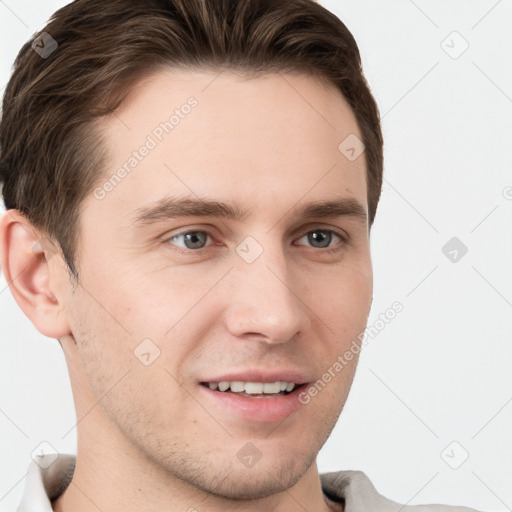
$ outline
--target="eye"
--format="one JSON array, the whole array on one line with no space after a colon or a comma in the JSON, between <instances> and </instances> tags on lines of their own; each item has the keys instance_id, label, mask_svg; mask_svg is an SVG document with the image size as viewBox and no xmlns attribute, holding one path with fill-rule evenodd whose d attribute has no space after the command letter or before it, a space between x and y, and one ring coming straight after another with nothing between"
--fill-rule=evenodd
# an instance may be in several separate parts
<instances>
[{"instance_id":1,"label":"eye","mask_svg":"<svg viewBox=\"0 0 512 512\"><path fill-rule=\"evenodd\" d=\"M207 247L207 242L211 235L207 231L196 230L192 231L187 231L179 233L168 238L165 242L176 246L180 251L185 253L188 251L198 252ZM316 229L308 232L297 241L300 245L301 240L306 239L313 249L331 249L335 251L340 249L340 242L345 242L347 238L331 230L325 229ZM331 244L338 241L338 244Z\"/></svg>"},{"instance_id":2,"label":"eye","mask_svg":"<svg viewBox=\"0 0 512 512\"><path fill-rule=\"evenodd\" d=\"M179 239L183 240L183 245L175 244L185 249L194 250L194 249L198 250L204 248L207 240L210 234L204 231L189 231L177 234L169 238L167 242L173 242Z\"/></svg>"},{"instance_id":3,"label":"eye","mask_svg":"<svg viewBox=\"0 0 512 512\"><path fill-rule=\"evenodd\" d=\"M299 242L305 238L311 244L313 248L331 248L331 242L336 239L338 239L343 242L345 238L331 230L319 229L315 229L307 233L301 238L297 241Z\"/></svg>"}]
</instances>

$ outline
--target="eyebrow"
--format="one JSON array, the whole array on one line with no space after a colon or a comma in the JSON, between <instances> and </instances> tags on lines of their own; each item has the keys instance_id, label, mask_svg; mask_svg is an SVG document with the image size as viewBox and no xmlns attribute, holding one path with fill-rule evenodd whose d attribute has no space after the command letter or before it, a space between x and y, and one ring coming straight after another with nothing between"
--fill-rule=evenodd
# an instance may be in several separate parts
<instances>
[{"instance_id":1,"label":"eyebrow","mask_svg":"<svg viewBox=\"0 0 512 512\"><path fill-rule=\"evenodd\" d=\"M236 202L221 202L204 198L180 198L169 196L137 209L133 218L133 222L136 227L153 223L162 220L192 217L213 217L240 222L250 217L248 210L243 208ZM291 212L292 216L306 219L315 217L326 218L352 217L361 222L367 224L367 212L360 202L353 198L341 198L336 200L318 201L308 203L295 208Z\"/></svg>"}]
</instances>

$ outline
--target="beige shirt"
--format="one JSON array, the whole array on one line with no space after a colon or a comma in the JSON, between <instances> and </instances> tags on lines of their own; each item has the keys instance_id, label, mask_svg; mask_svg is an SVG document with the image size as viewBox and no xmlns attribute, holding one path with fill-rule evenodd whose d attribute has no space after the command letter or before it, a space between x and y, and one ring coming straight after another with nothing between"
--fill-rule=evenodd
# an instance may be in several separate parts
<instances>
[{"instance_id":1,"label":"beige shirt","mask_svg":"<svg viewBox=\"0 0 512 512\"><path fill-rule=\"evenodd\" d=\"M478 512L470 508L435 504L431 505L402 505L386 498L379 494L366 475L360 471L345 470L320 474L321 483L324 494L335 502L343 504L345 512L413 512ZM52 512L51 502L63 493L71 481L75 466L76 456L67 454L47 455L37 457L37 462L32 462L28 468L23 495L17 512Z\"/></svg>"}]
</instances>

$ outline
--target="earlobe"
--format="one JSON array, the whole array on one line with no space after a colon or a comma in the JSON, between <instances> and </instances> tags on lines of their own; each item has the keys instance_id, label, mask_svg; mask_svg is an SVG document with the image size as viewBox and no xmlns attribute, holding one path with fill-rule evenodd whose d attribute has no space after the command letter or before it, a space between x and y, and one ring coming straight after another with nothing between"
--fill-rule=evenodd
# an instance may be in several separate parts
<instances>
[{"instance_id":1,"label":"earlobe","mask_svg":"<svg viewBox=\"0 0 512 512\"><path fill-rule=\"evenodd\" d=\"M6 211L0 222L0 262L3 273L13 296L20 307L33 324L43 335L53 338L59 338L70 333L62 302L64 295L59 299L58 283L63 282L58 274L63 271L56 265L48 265L55 254L52 244L32 225L20 211L12 209Z\"/></svg>"}]
</instances>

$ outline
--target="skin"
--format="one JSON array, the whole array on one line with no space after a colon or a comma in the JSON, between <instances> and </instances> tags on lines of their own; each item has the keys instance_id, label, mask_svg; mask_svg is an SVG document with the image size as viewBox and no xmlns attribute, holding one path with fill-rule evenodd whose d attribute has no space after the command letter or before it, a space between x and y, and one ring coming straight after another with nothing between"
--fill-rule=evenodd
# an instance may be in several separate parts
<instances>
[{"instance_id":1,"label":"skin","mask_svg":"<svg viewBox=\"0 0 512 512\"><path fill-rule=\"evenodd\" d=\"M78 255L80 284L73 286L60 253L53 255L45 238L39 251L31 249L44 236L14 209L7 212L1 220L2 266L16 301L41 333L60 340L68 365L77 414L77 465L71 485L53 505L55 511L177 511L299 511L342 510L341 506L326 499L321 489L316 457L334 427L348 395L357 363L357 356L308 404L282 421L266 423L243 420L236 413L201 405L197 382L203 377L252 368L291 368L301 370L315 383L365 328L373 295L368 223L352 216L304 219L290 215L293 208L309 201L354 198L367 210L365 154L350 162L337 147L351 132L362 138L352 111L338 90L323 82L300 74L269 74L247 79L231 72L161 70L138 84L114 116L99 121L112 158L100 185L140 146L151 131L192 95L199 105L101 201L90 194L82 205ZM135 210L168 194L204 197L221 201L237 201L253 215L244 221L204 217L165 219L136 229L132 220ZM264 250L250 265L234 251L246 236L252 236ZM210 232L201 255L186 247L184 237L170 237L186 230ZM147 337L160 349L160 356L147 367L134 354L135 348ZM304 235L329 229L349 236L345 242L333 235L329 248L338 247L332 254ZM252 468L246 468L235 455L249 441L263 454Z\"/></svg>"}]
</instances>

